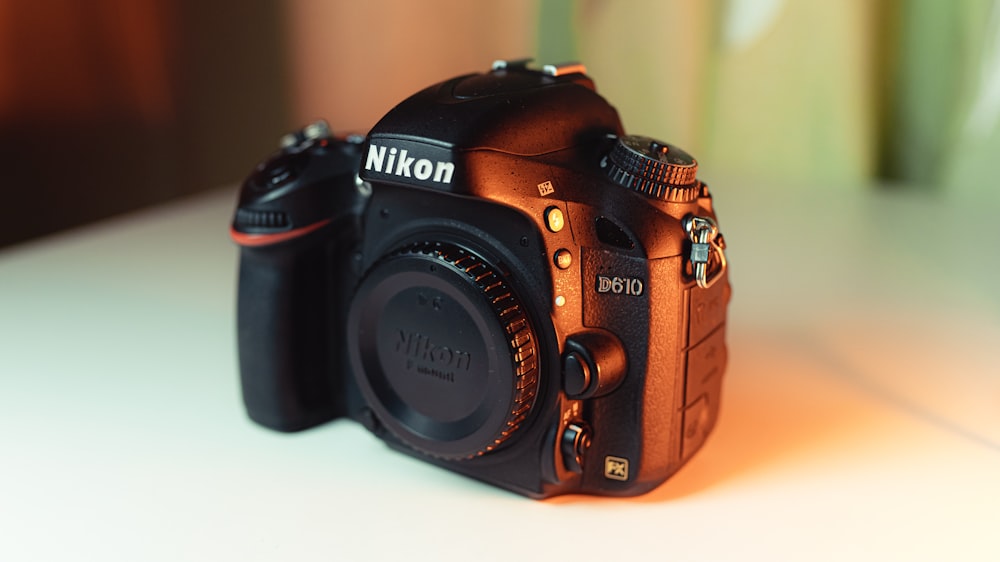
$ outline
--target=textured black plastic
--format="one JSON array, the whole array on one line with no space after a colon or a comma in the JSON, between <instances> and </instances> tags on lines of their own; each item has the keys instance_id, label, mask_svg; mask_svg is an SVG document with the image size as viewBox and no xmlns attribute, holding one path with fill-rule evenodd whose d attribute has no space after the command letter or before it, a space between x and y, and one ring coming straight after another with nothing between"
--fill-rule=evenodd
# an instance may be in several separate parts
<instances>
[{"instance_id":1,"label":"textured black plastic","mask_svg":"<svg viewBox=\"0 0 1000 562\"><path fill-rule=\"evenodd\" d=\"M358 382L365 398L386 426L404 441L430 455L459 460L492 451L514 433L533 405L537 386L537 340L522 303L499 271L473 252L448 243L428 242L411 245L380 261L362 281L353 300L347 326L351 334L348 347L361 365Z\"/></svg>"},{"instance_id":2,"label":"textured black plastic","mask_svg":"<svg viewBox=\"0 0 1000 562\"><path fill-rule=\"evenodd\" d=\"M406 150L410 156L434 162L454 162L455 168L450 182L418 181L403 178L406 183L458 193L470 193L478 181L473 170L468 169L457 155L465 152L487 150L523 156L547 154L594 142L622 132L616 111L595 91L592 80L581 74L554 77L521 69L462 76L425 89L401 103L382 118L369 134L370 147L383 147L390 144ZM367 157L362 165L361 178L373 181L392 181L397 174L380 172Z\"/></svg>"},{"instance_id":3,"label":"textured black plastic","mask_svg":"<svg viewBox=\"0 0 1000 562\"><path fill-rule=\"evenodd\" d=\"M549 427L546 422L556 416L560 389L559 348L547 310L553 298L549 261L544 258L542 236L533 220L515 209L480 198L459 197L449 193L385 184L375 184L372 197L362 221L366 232L359 247L361 271L373 271L384 258L412 245L432 240L468 248L493 266L519 297L537 340L537 394L528 418L519 421L504 446L470 459L457 460L421 453L422 443L407 440L405 432L389 431L379 435L391 446L428 461L524 494L538 496L544 491L539 459ZM362 366L360 334L349 317L346 346L351 359L351 371L356 380L370 376ZM354 298L351 313L363 303ZM357 417L361 422L365 405L359 408ZM506 380L515 378L508 372Z\"/></svg>"},{"instance_id":4,"label":"textured black plastic","mask_svg":"<svg viewBox=\"0 0 1000 562\"><path fill-rule=\"evenodd\" d=\"M263 163L246 179L241 190L233 225L237 232L252 235L268 234L303 228L318 222L357 213L357 205L361 198L356 192L355 180L360 160L360 146L355 143L329 138L280 151Z\"/></svg>"},{"instance_id":5,"label":"textured black plastic","mask_svg":"<svg viewBox=\"0 0 1000 562\"><path fill-rule=\"evenodd\" d=\"M619 131L621 126L616 111L596 92L590 79L580 74L555 78L539 73L501 70L485 74L475 74L455 78L426 89L405 100L388 113L371 131L370 138L377 139L383 136L399 139L411 139L455 150L487 149L525 156L547 153L572 147L598 136ZM462 182L454 182L455 187L462 187Z\"/></svg>"},{"instance_id":6,"label":"textured black plastic","mask_svg":"<svg viewBox=\"0 0 1000 562\"><path fill-rule=\"evenodd\" d=\"M342 328L332 296L339 291L339 277L326 274L328 252L323 231L307 239L281 245L243 249L240 266L238 316L239 357L244 401L251 418L265 426L282 431L295 431L310 427L343 414L344 406L338 403L336 361L329 352L341 336Z\"/></svg>"},{"instance_id":7,"label":"textured black plastic","mask_svg":"<svg viewBox=\"0 0 1000 562\"><path fill-rule=\"evenodd\" d=\"M240 254L237 330L242 389L248 415L260 424L281 431L298 431L346 414L347 405L343 390L346 360L341 352L348 294L353 288L346 257L357 243L360 230L358 217L366 199L354 183L361 152L357 144L326 139L280 152L259 167L244 184L232 227L235 237L245 243ZM270 238L294 229L307 229L313 226L318 228L293 238ZM279 215L286 218L281 222L249 220L249 216ZM277 169L281 181L270 182Z\"/></svg>"},{"instance_id":8,"label":"textured black plastic","mask_svg":"<svg viewBox=\"0 0 1000 562\"><path fill-rule=\"evenodd\" d=\"M726 358L724 334L729 288L725 272L711 289L699 289L689 270L690 241L681 223L689 215L716 218L708 189L695 180L681 196L660 198L616 184L609 156L623 131L616 113L582 73L554 76L518 67L450 79L419 92L394 108L371 130L364 144L294 147L261 166L244 186L233 234L241 244L240 329L241 373L250 417L277 429L296 430L336 416L348 416L400 451L453 471L535 498L571 493L634 495L649 491L672 475L703 444L716 419ZM489 381L516 381L517 357L526 356L523 332L495 320L482 302L449 319L419 308L435 299L472 299L503 291L489 276L507 283L518 305L531 329L535 376L498 391ZM395 258L415 247L460 248L487 265L472 284L453 270L446 275L429 272L435 263L419 258L393 270ZM453 447L446 445L478 432L495 434L502 426L489 415L476 418L480 392L510 408L493 448L482 436ZM506 341L513 350L505 361L475 363L454 351L479 354ZM562 228L551 228L546 219L554 207L563 214ZM571 370L584 360L588 374L571 372L564 388L563 361ZM516 394L531 389L530 408L519 409ZM465 366L485 370L455 385ZM378 288L387 279L396 286Z\"/></svg>"}]
</instances>

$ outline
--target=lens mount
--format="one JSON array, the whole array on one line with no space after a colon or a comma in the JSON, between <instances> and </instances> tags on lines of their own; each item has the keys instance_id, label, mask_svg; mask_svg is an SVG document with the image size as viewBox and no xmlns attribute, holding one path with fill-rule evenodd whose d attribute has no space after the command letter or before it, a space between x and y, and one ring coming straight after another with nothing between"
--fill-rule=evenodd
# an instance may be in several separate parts
<instances>
[{"instance_id":1,"label":"lens mount","mask_svg":"<svg viewBox=\"0 0 1000 562\"><path fill-rule=\"evenodd\" d=\"M537 388L537 341L523 305L499 271L474 252L449 243L424 242L405 247L379 260L362 280L348 314L348 346L352 370L364 398L384 426L405 443L429 455L451 459L472 458L501 446L522 425L534 401Z\"/></svg>"}]
</instances>

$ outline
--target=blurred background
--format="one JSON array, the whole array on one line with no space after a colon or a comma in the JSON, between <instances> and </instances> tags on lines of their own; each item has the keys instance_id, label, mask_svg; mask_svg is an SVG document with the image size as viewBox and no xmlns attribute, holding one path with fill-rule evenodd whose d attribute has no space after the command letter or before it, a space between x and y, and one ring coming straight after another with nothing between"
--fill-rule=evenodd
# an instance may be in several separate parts
<instances>
[{"instance_id":1,"label":"blurred background","mask_svg":"<svg viewBox=\"0 0 1000 562\"><path fill-rule=\"evenodd\" d=\"M683 147L700 158L706 178L744 179L751 184L774 182L827 194L847 189L906 189L975 206L1000 205L995 178L1000 167L1000 2L993 0L906 0L817 2L804 0L633 0L508 0L503 2L259 0L0 0L0 190L0 247L126 211L214 187L234 184L275 147L280 134L322 116L337 130L365 132L385 111L414 91L452 75L485 70L493 59L530 56L545 62L583 60L602 93L619 109L627 131L660 137Z\"/></svg>"}]
</instances>

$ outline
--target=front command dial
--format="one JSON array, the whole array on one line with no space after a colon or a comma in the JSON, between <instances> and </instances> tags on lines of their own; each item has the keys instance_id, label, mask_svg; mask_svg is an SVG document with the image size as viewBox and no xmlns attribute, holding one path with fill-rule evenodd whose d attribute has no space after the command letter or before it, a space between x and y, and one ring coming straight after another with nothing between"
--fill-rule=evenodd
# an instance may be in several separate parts
<instances>
[{"instance_id":1,"label":"front command dial","mask_svg":"<svg viewBox=\"0 0 1000 562\"><path fill-rule=\"evenodd\" d=\"M678 147L645 136L629 135L618 138L614 147L607 158L606 169L609 176L615 182L649 196L672 202L688 202L698 197L698 183L696 179L697 163L693 157Z\"/></svg>"}]
</instances>

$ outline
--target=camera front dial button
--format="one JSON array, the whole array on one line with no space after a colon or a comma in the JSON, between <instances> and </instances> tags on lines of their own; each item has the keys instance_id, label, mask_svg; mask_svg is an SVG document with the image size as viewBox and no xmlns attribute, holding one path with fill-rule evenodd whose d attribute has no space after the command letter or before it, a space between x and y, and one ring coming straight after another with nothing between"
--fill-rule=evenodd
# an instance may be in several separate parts
<instances>
[{"instance_id":1,"label":"camera front dial button","mask_svg":"<svg viewBox=\"0 0 1000 562\"><path fill-rule=\"evenodd\" d=\"M560 450L565 468L570 472L579 473L583 472L583 465L584 455L591 443L591 434L587 426L579 422L574 422L567 425L561 436L560 443Z\"/></svg>"}]
</instances>

